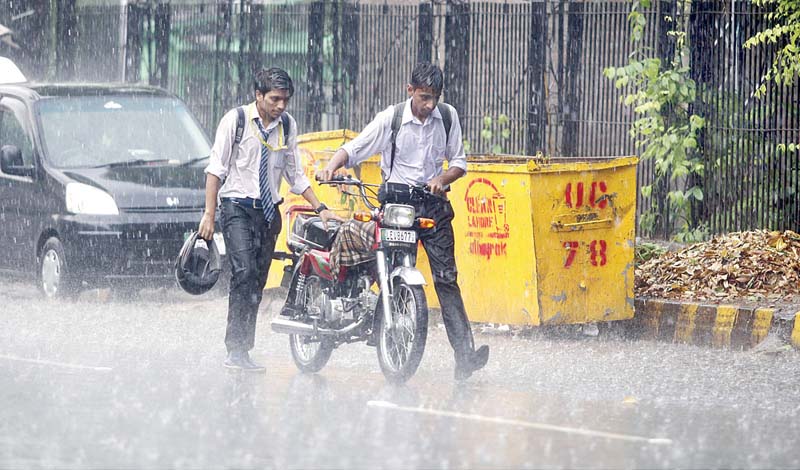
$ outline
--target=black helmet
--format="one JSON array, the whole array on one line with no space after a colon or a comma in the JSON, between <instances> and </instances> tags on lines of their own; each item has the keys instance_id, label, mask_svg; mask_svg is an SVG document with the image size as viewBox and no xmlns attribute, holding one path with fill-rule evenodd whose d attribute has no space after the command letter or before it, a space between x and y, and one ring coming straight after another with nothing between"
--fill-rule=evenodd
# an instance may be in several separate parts
<instances>
[{"instance_id":1,"label":"black helmet","mask_svg":"<svg viewBox=\"0 0 800 470\"><path fill-rule=\"evenodd\" d=\"M197 232L193 231L183 245L176 261L175 272L177 281L181 288L189 294L200 295L210 290L215 284L219 278L221 269L220 255L213 240L204 240L205 243L198 243L199 236Z\"/></svg>"}]
</instances>

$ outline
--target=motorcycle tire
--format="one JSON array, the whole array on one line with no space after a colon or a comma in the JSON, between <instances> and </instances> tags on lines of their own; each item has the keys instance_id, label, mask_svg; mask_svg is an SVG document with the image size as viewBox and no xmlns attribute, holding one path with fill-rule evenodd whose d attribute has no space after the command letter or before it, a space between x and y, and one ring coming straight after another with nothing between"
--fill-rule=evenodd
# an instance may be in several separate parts
<instances>
[{"instance_id":1,"label":"motorcycle tire","mask_svg":"<svg viewBox=\"0 0 800 470\"><path fill-rule=\"evenodd\" d=\"M382 372L389 382L400 384L404 383L414 375L421 361L425 347L428 329L428 308L424 291L421 286L410 285L399 279L395 286L390 306L392 311L395 326L394 333L389 331L384 321L382 302L378 303L376 322L377 342L377 355Z\"/></svg>"},{"instance_id":2,"label":"motorcycle tire","mask_svg":"<svg viewBox=\"0 0 800 470\"><path fill-rule=\"evenodd\" d=\"M294 334L289 334L289 344L292 357L296 366L301 372L308 373L315 373L320 371L327 363L334 348L332 343L322 340L311 342L306 341L306 337ZM305 311L316 302L323 302L327 301L321 287L321 280L318 276L312 275L307 277L301 305Z\"/></svg>"},{"instance_id":3,"label":"motorcycle tire","mask_svg":"<svg viewBox=\"0 0 800 470\"><path fill-rule=\"evenodd\" d=\"M293 360L296 366L301 372L308 373L315 373L320 371L327 363L332 353L333 349L332 345L324 341L316 342L305 342L304 336L292 334L289 337L290 348Z\"/></svg>"}]
</instances>

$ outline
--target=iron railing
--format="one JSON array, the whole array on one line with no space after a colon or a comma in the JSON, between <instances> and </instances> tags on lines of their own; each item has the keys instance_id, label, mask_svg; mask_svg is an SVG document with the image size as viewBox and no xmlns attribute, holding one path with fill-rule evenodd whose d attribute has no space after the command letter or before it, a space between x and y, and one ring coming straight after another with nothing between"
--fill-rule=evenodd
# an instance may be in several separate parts
<instances>
[{"instance_id":1,"label":"iron railing","mask_svg":"<svg viewBox=\"0 0 800 470\"><path fill-rule=\"evenodd\" d=\"M309 1L280 4L233 0L193 3L133 2L124 7L77 7L74 1L60 2L55 21L21 12L25 2L1 1L0 22L16 30L23 49L0 52L19 57L33 78L146 82L166 87L184 99L211 135L223 112L252 98L251 77L260 66L278 65L288 70L295 81L296 93L290 109L304 131L362 127L379 111L406 98L405 87L416 60L431 60L445 70L445 100L456 107L473 153L501 152L532 155L539 152L556 157L624 156L639 153L628 132L635 115L619 101L624 92L603 76L605 67L625 65L632 50L627 19L631 7L628 1L509 0L505 1L426 1L415 4L338 1ZM689 35L691 73L700 93L691 110L707 119L698 151L706 163L705 177L695 182L705 190L704 202L692 211L696 222L707 225L711 232L758 228L799 229L799 153L780 152L777 145L800 141L800 87L768 87L766 98L756 99L753 94L774 55L774 48L742 49L743 42L766 24L765 12L742 0L703 0L691 2ZM659 0L647 14L644 46L667 63L675 50L666 18L680 13L674 0ZM644 161L638 168L639 185L653 182L653 162ZM639 197L638 211L649 210L668 188L650 198ZM53 34L43 34L40 29L51 27ZM677 179L672 187L690 183Z\"/></svg>"}]
</instances>

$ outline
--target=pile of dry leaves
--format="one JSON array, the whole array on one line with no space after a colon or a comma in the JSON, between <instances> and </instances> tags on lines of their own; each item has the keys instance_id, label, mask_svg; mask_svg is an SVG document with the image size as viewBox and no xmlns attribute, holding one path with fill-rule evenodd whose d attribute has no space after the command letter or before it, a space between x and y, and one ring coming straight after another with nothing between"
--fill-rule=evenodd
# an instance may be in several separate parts
<instances>
[{"instance_id":1,"label":"pile of dry leaves","mask_svg":"<svg viewBox=\"0 0 800 470\"><path fill-rule=\"evenodd\" d=\"M756 301L765 299L777 301L786 300L800 293L800 235L792 231L779 232L759 231L727 233L707 242L695 244L676 252L668 252L636 267L636 295L646 297L723 301L731 299L742 299Z\"/></svg>"}]
</instances>

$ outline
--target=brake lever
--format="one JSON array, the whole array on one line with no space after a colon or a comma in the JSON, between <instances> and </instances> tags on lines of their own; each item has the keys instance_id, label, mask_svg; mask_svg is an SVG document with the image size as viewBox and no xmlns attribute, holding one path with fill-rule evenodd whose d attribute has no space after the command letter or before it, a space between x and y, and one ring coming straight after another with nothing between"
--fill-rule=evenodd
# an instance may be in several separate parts
<instances>
[{"instance_id":1,"label":"brake lever","mask_svg":"<svg viewBox=\"0 0 800 470\"><path fill-rule=\"evenodd\" d=\"M423 185L418 185L413 188L421 192L423 196L427 197L431 197L437 199L447 202L449 200L445 196L435 193L430 190L430 186L427 184L421 184ZM445 192L450 192L450 187L448 184L445 188Z\"/></svg>"}]
</instances>

